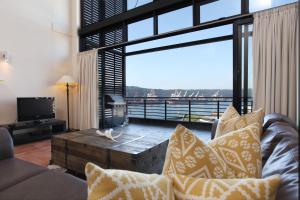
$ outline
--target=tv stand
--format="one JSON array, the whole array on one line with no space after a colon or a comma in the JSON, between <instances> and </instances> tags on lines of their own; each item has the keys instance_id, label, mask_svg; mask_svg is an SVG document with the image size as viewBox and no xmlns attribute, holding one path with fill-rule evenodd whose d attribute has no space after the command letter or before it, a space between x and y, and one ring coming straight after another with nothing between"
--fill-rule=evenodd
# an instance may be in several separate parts
<instances>
[{"instance_id":1,"label":"tv stand","mask_svg":"<svg viewBox=\"0 0 300 200\"><path fill-rule=\"evenodd\" d=\"M7 128L13 139L15 145L16 144L23 144L29 142L45 139L51 138L53 134L54 135L67 132L66 131L66 121L62 120L54 119L48 119L44 120L32 121L11 123L11 124L0 125L0 127L3 127Z\"/></svg>"}]
</instances>

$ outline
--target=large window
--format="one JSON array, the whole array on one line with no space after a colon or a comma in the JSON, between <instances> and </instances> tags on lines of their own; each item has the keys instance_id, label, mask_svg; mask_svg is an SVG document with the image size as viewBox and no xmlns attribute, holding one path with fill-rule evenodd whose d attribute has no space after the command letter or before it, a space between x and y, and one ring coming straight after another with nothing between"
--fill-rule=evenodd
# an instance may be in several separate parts
<instances>
[{"instance_id":1,"label":"large window","mask_svg":"<svg viewBox=\"0 0 300 200\"><path fill-rule=\"evenodd\" d=\"M200 7L200 20L202 23L205 22L220 19L218 18L228 17L234 15L240 14L241 12L241 1L237 0L221 0L208 4L204 5Z\"/></svg>"},{"instance_id":2,"label":"large window","mask_svg":"<svg viewBox=\"0 0 300 200\"><path fill-rule=\"evenodd\" d=\"M191 27L193 23L192 18L192 7L190 6L185 8L159 15L158 20L158 27L159 33L167 32L170 31L177 30L182 28Z\"/></svg>"},{"instance_id":3,"label":"large window","mask_svg":"<svg viewBox=\"0 0 300 200\"><path fill-rule=\"evenodd\" d=\"M113 49L99 51L99 74L101 80L99 86L100 90L99 97L102 101L99 106L102 113L102 120L105 125L105 120L109 118L105 106L105 94L112 93L125 96L125 92L130 96L144 98L132 100L133 105L139 102L138 112L143 114L139 116L145 118L151 115L160 119L178 119L186 121L210 121L214 118L219 116L228 104L231 103L240 110L247 110L248 106L247 98L252 96L252 64L251 60L252 42L251 28L252 18L244 16L248 9L246 0L188 1L164 1L144 0L121 0L115 1L105 0L81 0L81 27L79 31L80 37L80 52L103 46L120 43ZM250 13L295 2L297 0L248 0ZM130 41L143 38L145 39L133 42L138 44L128 45L126 38ZM142 89L135 88L125 91L126 86L125 79L128 86L137 86ZM173 100L155 98L159 96L169 97ZM189 97L187 101L180 101L182 97ZM197 31L191 26L198 26Z\"/></svg>"},{"instance_id":4,"label":"large window","mask_svg":"<svg viewBox=\"0 0 300 200\"><path fill-rule=\"evenodd\" d=\"M233 44L232 39L220 42L216 42L200 45L157 52L130 56L126 57L126 79L128 103L128 111L129 117L162 120L204 122L211 122L223 112L228 105L232 103L232 92L233 86L232 82L233 50L232 52Z\"/></svg>"},{"instance_id":5,"label":"large window","mask_svg":"<svg viewBox=\"0 0 300 200\"><path fill-rule=\"evenodd\" d=\"M201 45L164 51L127 57L126 62L127 69L126 73L127 86L137 86L145 88L168 89L183 89L187 90L196 89L232 89L232 40ZM140 96L145 94L136 94Z\"/></svg>"},{"instance_id":6,"label":"large window","mask_svg":"<svg viewBox=\"0 0 300 200\"><path fill-rule=\"evenodd\" d=\"M144 37L153 35L153 18L150 18L134 23L128 25L128 38L129 42L131 40L138 39Z\"/></svg>"},{"instance_id":7,"label":"large window","mask_svg":"<svg viewBox=\"0 0 300 200\"><path fill-rule=\"evenodd\" d=\"M139 44L135 45L131 45L126 47L127 51L128 52L140 50L148 48L160 47L160 46L176 44L177 43L181 43L211 38L218 37L226 35L231 35L233 34L232 29L232 25L223 25L225 26L220 26L215 28L207 29L176 36L171 37L152 41ZM137 35L145 35L147 31L144 29L136 29L132 28L130 31L134 32ZM166 22L165 26L169 25Z\"/></svg>"}]
</instances>

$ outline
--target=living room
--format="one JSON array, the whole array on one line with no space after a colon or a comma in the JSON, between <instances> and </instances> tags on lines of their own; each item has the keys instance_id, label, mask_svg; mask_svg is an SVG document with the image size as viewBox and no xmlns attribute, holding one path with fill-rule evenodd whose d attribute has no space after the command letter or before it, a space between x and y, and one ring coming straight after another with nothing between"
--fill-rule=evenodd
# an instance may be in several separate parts
<instances>
[{"instance_id":1,"label":"living room","mask_svg":"<svg viewBox=\"0 0 300 200\"><path fill-rule=\"evenodd\" d=\"M0 5L0 21L2 25L0 37L0 200L23 199L182 199L298 199L299 185L298 133L299 125L299 6L298 0L87 0L1 0Z\"/></svg>"}]
</instances>

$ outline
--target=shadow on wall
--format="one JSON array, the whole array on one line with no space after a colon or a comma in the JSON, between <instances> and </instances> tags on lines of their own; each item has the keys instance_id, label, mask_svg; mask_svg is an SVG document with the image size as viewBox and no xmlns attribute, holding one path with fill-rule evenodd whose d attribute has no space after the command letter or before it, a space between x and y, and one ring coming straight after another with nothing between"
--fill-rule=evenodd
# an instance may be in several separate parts
<instances>
[{"instance_id":1,"label":"shadow on wall","mask_svg":"<svg viewBox=\"0 0 300 200\"><path fill-rule=\"evenodd\" d=\"M15 81L9 76L10 70L5 69L7 73L3 77L4 81L0 82L0 124L11 123L17 121L17 97L55 97L55 108L56 118L58 119L67 120L66 107L66 91L65 87L55 85L54 77L49 79L51 79L44 88L42 85L41 88L34 88L39 90L37 91L32 91L29 84L28 86L25 80L22 84L22 80ZM5 74L1 72L4 70L0 63L0 75ZM60 75L55 74L58 78ZM17 83L19 81L21 82Z\"/></svg>"},{"instance_id":2,"label":"shadow on wall","mask_svg":"<svg viewBox=\"0 0 300 200\"><path fill-rule=\"evenodd\" d=\"M6 85L5 81L0 83L0 124L11 123L16 121L17 119L17 98L19 96L12 92L12 90ZM55 108L56 118L65 120L67 118L66 111L66 95L65 88L58 86L53 85L46 89L48 95L38 95L32 96L34 95L29 95L26 97L55 97Z\"/></svg>"}]
</instances>

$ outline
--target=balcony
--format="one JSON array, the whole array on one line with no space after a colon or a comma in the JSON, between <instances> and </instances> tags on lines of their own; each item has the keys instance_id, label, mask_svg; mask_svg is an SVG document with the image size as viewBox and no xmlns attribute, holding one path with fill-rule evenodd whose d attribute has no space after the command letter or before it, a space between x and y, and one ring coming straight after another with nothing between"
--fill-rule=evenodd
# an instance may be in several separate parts
<instances>
[{"instance_id":1,"label":"balcony","mask_svg":"<svg viewBox=\"0 0 300 200\"><path fill-rule=\"evenodd\" d=\"M232 103L232 97L127 97L126 99L127 103L128 115L130 119L158 120L165 121L171 121L189 123L212 123L215 119L219 119L224 112L227 107ZM252 98L247 98L246 101L242 101L242 110L244 110L244 104L243 102L247 102L247 112L252 112L253 103Z\"/></svg>"}]
</instances>

